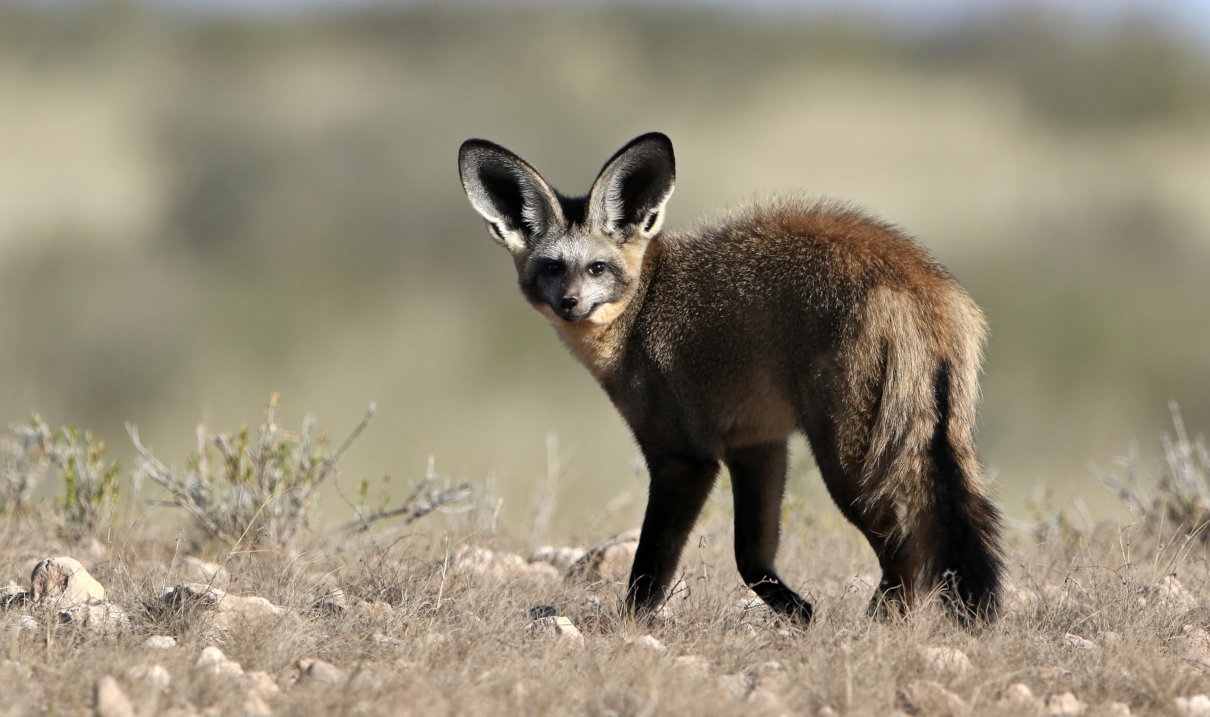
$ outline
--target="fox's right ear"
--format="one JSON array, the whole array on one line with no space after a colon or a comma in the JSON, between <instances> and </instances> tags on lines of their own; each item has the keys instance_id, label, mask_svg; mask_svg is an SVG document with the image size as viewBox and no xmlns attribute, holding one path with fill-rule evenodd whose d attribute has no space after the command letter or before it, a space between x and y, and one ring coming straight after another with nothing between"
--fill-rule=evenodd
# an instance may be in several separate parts
<instances>
[{"instance_id":1,"label":"fox's right ear","mask_svg":"<svg viewBox=\"0 0 1210 717\"><path fill-rule=\"evenodd\" d=\"M515 254L525 251L531 238L564 221L557 194L534 168L514 153L489 141L478 139L469 139L462 144L459 153L459 172L465 192L472 206L486 221L493 238Z\"/></svg>"}]
</instances>

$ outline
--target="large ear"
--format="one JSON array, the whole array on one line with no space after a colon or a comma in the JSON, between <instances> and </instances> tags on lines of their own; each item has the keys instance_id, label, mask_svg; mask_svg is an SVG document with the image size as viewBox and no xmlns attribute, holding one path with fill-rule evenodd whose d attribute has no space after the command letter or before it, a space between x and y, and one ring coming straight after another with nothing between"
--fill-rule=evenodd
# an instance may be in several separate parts
<instances>
[{"instance_id":1,"label":"large ear","mask_svg":"<svg viewBox=\"0 0 1210 717\"><path fill-rule=\"evenodd\" d=\"M594 183L589 196L589 219L607 234L622 242L636 236L648 239L659 233L664 219L664 208L675 187L675 161L672 143L665 134L653 132L635 138L616 153L606 162Z\"/></svg>"},{"instance_id":2,"label":"large ear","mask_svg":"<svg viewBox=\"0 0 1210 717\"><path fill-rule=\"evenodd\" d=\"M553 189L533 167L512 152L491 142L479 139L469 139L462 144L459 153L459 171L464 190L473 207L487 222L491 233L496 240L515 254L525 250L531 238L564 221L559 201Z\"/></svg>"}]
</instances>

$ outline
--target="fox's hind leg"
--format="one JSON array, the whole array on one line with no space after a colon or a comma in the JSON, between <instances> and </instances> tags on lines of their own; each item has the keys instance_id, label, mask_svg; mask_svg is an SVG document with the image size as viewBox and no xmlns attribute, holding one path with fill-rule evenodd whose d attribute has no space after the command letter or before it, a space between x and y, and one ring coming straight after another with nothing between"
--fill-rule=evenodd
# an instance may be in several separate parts
<instances>
[{"instance_id":1,"label":"fox's hind leg","mask_svg":"<svg viewBox=\"0 0 1210 717\"><path fill-rule=\"evenodd\" d=\"M774 561L779 542L780 510L783 498L787 464L787 449L785 441L731 450L725 458L731 475L735 518L734 544L737 566L743 580L772 610L809 624L813 612L810 604L785 584L774 570Z\"/></svg>"},{"instance_id":2,"label":"fox's hind leg","mask_svg":"<svg viewBox=\"0 0 1210 717\"><path fill-rule=\"evenodd\" d=\"M880 510L863 502L859 469L851 459L847 469L842 461L837 436L841 429L828 411L811 411L804 416L803 427L816 462L828 492L845 518L862 533L878 559L882 575L866 610L870 616L884 618L903 613L908 601L914 574L911 557L899 538L893 510ZM849 424L851 445L863 447L866 439L860 424Z\"/></svg>"}]
</instances>

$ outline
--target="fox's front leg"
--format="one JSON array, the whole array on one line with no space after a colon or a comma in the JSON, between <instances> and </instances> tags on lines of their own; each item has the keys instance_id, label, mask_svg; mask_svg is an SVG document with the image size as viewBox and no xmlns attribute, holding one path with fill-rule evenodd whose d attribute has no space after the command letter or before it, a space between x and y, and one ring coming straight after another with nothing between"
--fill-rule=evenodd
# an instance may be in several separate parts
<instances>
[{"instance_id":1,"label":"fox's front leg","mask_svg":"<svg viewBox=\"0 0 1210 717\"><path fill-rule=\"evenodd\" d=\"M653 456L648 458L650 481L649 497L638 546L628 585L627 605L635 615L642 615L660 607L669 583L676 569L683 547L713 485L718 471L718 461L711 459L697 459L680 456Z\"/></svg>"}]
</instances>

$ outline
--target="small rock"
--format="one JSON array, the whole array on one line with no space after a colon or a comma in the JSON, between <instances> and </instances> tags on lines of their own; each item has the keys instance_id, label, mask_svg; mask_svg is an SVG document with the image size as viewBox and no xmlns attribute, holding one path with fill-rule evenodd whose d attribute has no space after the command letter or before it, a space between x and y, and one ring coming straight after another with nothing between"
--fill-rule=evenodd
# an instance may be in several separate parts
<instances>
[{"instance_id":1,"label":"small rock","mask_svg":"<svg viewBox=\"0 0 1210 717\"><path fill-rule=\"evenodd\" d=\"M1100 648L1093 642L1073 633L1067 633L1063 636L1062 641L1066 646L1080 650L1089 651L1094 651Z\"/></svg>"},{"instance_id":2,"label":"small rock","mask_svg":"<svg viewBox=\"0 0 1210 717\"><path fill-rule=\"evenodd\" d=\"M240 708L240 717L271 717L272 711L269 705L261 695L254 693L250 693L245 696Z\"/></svg>"},{"instance_id":3,"label":"small rock","mask_svg":"<svg viewBox=\"0 0 1210 717\"><path fill-rule=\"evenodd\" d=\"M286 613L285 609L273 604L261 596L238 596L197 582L166 588L161 592L161 608L176 611L196 609L211 612L214 627L227 631L245 624L279 618Z\"/></svg>"},{"instance_id":4,"label":"small rock","mask_svg":"<svg viewBox=\"0 0 1210 717\"><path fill-rule=\"evenodd\" d=\"M775 688L779 690L783 688L788 678L783 664L776 660L769 660L749 667L744 672L755 685L764 688Z\"/></svg>"},{"instance_id":5,"label":"small rock","mask_svg":"<svg viewBox=\"0 0 1210 717\"><path fill-rule=\"evenodd\" d=\"M1183 659L1205 668L1210 668L1210 634L1206 630L1189 625L1185 625L1183 629L1183 635L1175 640L1176 651Z\"/></svg>"},{"instance_id":6,"label":"small rock","mask_svg":"<svg viewBox=\"0 0 1210 717\"><path fill-rule=\"evenodd\" d=\"M56 605L62 608L70 608L78 605L104 601L106 597L105 589L88 572L79 561L67 556L60 556L39 561L31 572L31 595L34 602L54 601Z\"/></svg>"},{"instance_id":7,"label":"small rock","mask_svg":"<svg viewBox=\"0 0 1210 717\"><path fill-rule=\"evenodd\" d=\"M823 705L816 713L816 717L838 717L837 711L829 705Z\"/></svg>"},{"instance_id":8,"label":"small rock","mask_svg":"<svg viewBox=\"0 0 1210 717\"><path fill-rule=\"evenodd\" d=\"M134 666L126 672L126 676L129 681L143 684L150 688L160 691L167 691L171 684L171 675L162 665L156 664Z\"/></svg>"},{"instance_id":9,"label":"small rock","mask_svg":"<svg viewBox=\"0 0 1210 717\"><path fill-rule=\"evenodd\" d=\"M343 670L321 659L313 658L302 658L297 664L300 675L299 682L309 684L340 685L348 681L348 675Z\"/></svg>"},{"instance_id":10,"label":"small rock","mask_svg":"<svg viewBox=\"0 0 1210 717\"><path fill-rule=\"evenodd\" d=\"M577 547L563 547L541 546L529 557L530 563L541 562L549 564L556 568L560 573L564 573L586 553L585 549Z\"/></svg>"},{"instance_id":11,"label":"small rock","mask_svg":"<svg viewBox=\"0 0 1210 717\"><path fill-rule=\"evenodd\" d=\"M1048 696L1045 703L1046 714L1064 717L1069 717L1077 715L1081 715L1087 710L1087 705L1081 701L1072 693L1070 691L1062 693Z\"/></svg>"},{"instance_id":12,"label":"small rock","mask_svg":"<svg viewBox=\"0 0 1210 717\"><path fill-rule=\"evenodd\" d=\"M741 674L729 674L718 677L718 685L730 696L734 699L742 701L746 700L751 691L755 688L755 684L745 675Z\"/></svg>"},{"instance_id":13,"label":"small rock","mask_svg":"<svg viewBox=\"0 0 1210 717\"><path fill-rule=\"evenodd\" d=\"M966 715L967 705L963 699L935 681L917 680L909 683L898 691L896 695L895 706L910 715L944 715L951 716Z\"/></svg>"},{"instance_id":14,"label":"small rock","mask_svg":"<svg viewBox=\"0 0 1210 717\"><path fill-rule=\"evenodd\" d=\"M1199 694L1188 697L1177 697L1175 701L1176 712L1184 717L1210 717L1210 697L1204 694Z\"/></svg>"},{"instance_id":15,"label":"small rock","mask_svg":"<svg viewBox=\"0 0 1210 717\"><path fill-rule=\"evenodd\" d=\"M106 674L98 680L94 689L94 706L97 717L134 717L136 713L130 700L114 678Z\"/></svg>"},{"instance_id":16,"label":"small rock","mask_svg":"<svg viewBox=\"0 0 1210 717\"><path fill-rule=\"evenodd\" d=\"M492 551L488 549L474 546L463 546L454 554L453 565L455 570L502 580L521 579L555 580L560 577L559 571L546 562L528 562L518 554Z\"/></svg>"},{"instance_id":17,"label":"small rock","mask_svg":"<svg viewBox=\"0 0 1210 717\"><path fill-rule=\"evenodd\" d=\"M1121 634L1115 631L1107 631L1102 633L1101 637L1104 643L1108 645L1118 645L1122 640Z\"/></svg>"},{"instance_id":18,"label":"small rock","mask_svg":"<svg viewBox=\"0 0 1210 717\"><path fill-rule=\"evenodd\" d=\"M384 620L390 617L394 612L394 608L388 603L382 600L374 600L354 599L350 608L353 614L374 620Z\"/></svg>"},{"instance_id":19,"label":"small rock","mask_svg":"<svg viewBox=\"0 0 1210 717\"><path fill-rule=\"evenodd\" d=\"M1198 599L1173 575L1167 575L1156 588L1156 593L1160 604L1178 611L1189 611L1198 608Z\"/></svg>"},{"instance_id":20,"label":"small rock","mask_svg":"<svg viewBox=\"0 0 1210 717\"><path fill-rule=\"evenodd\" d=\"M758 686L749 693L745 701L752 706L754 711L758 713L769 713L786 714L783 702L778 695L770 690Z\"/></svg>"},{"instance_id":21,"label":"small rock","mask_svg":"<svg viewBox=\"0 0 1210 717\"><path fill-rule=\"evenodd\" d=\"M244 680L246 687L249 692L257 695L265 699L269 699L280 694L281 691L275 680L267 673L263 671L251 671L246 674Z\"/></svg>"},{"instance_id":22,"label":"small rock","mask_svg":"<svg viewBox=\"0 0 1210 717\"><path fill-rule=\"evenodd\" d=\"M531 634L555 637L559 642L580 646L584 645L585 640L582 634L569 618L559 616L540 618L531 622L529 628Z\"/></svg>"},{"instance_id":23,"label":"small rock","mask_svg":"<svg viewBox=\"0 0 1210 717\"><path fill-rule=\"evenodd\" d=\"M1038 713L1044 708L1043 702L1036 697L1028 686L1019 682L1008 686L1001 695L997 704L1004 710L1019 714Z\"/></svg>"},{"instance_id":24,"label":"small rock","mask_svg":"<svg viewBox=\"0 0 1210 717\"><path fill-rule=\"evenodd\" d=\"M7 618L0 622L0 632L17 633L32 633L40 630L40 623L33 617L26 614L19 614Z\"/></svg>"},{"instance_id":25,"label":"small rock","mask_svg":"<svg viewBox=\"0 0 1210 717\"><path fill-rule=\"evenodd\" d=\"M164 650L176 647L177 642L174 637L165 635L151 635L142 643L143 647L150 649Z\"/></svg>"},{"instance_id":26,"label":"small rock","mask_svg":"<svg viewBox=\"0 0 1210 717\"><path fill-rule=\"evenodd\" d=\"M558 616L558 610L555 606L545 605L540 605L529 608L527 614L530 620L535 620L545 618Z\"/></svg>"},{"instance_id":27,"label":"small rock","mask_svg":"<svg viewBox=\"0 0 1210 717\"><path fill-rule=\"evenodd\" d=\"M1111 701L1103 705L1096 713L1104 717L1131 717L1132 712L1129 706L1123 702Z\"/></svg>"},{"instance_id":28,"label":"small rock","mask_svg":"<svg viewBox=\"0 0 1210 717\"><path fill-rule=\"evenodd\" d=\"M773 692L760 686L751 674L732 674L721 676L718 680L720 687L733 699L751 704L759 712L783 711L781 700Z\"/></svg>"},{"instance_id":29,"label":"small rock","mask_svg":"<svg viewBox=\"0 0 1210 717\"><path fill-rule=\"evenodd\" d=\"M566 570L567 578L591 582L606 581L624 581L628 578L638 544L639 530L631 530L613 537L589 549Z\"/></svg>"},{"instance_id":30,"label":"small rock","mask_svg":"<svg viewBox=\"0 0 1210 717\"><path fill-rule=\"evenodd\" d=\"M226 590L230 583L230 575L226 568L219 564L207 561L191 556L186 556L181 563L182 571L185 582L202 584L208 587Z\"/></svg>"},{"instance_id":31,"label":"small rock","mask_svg":"<svg viewBox=\"0 0 1210 717\"><path fill-rule=\"evenodd\" d=\"M965 674L973 668L972 663L966 654L957 648L941 646L937 647L925 647L920 650L920 654L928 669L933 672L958 676Z\"/></svg>"},{"instance_id":32,"label":"small rock","mask_svg":"<svg viewBox=\"0 0 1210 717\"><path fill-rule=\"evenodd\" d=\"M113 637L127 630L130 624L130 620L127 614L120 606L110 603L92 603L90 604L79 604L69 609L59 611L58 615L61 623L75 625L97 636Z\"/></svg>"},{"instance_id":33,"label":"small rock","mask_svg":"<svg viewBox=\"0 0 1210 717\"><path fill-rule=\"evenodd\" d=\"M345 592L341 587L334 587L326 590L316 598L312 605L312 609L331 614L343 614L349 607L349 602Z\"/></svg>"},{"instance_id":34,"label":"small rock","mask_svg":"<svg viewBox=\"0 0 1210 717\"><path fill-rule=\"evenodd\" d=\"M195 664L195 670L204 673L224 677L241 677L245 674L242 666L237 662L230 659L217 646L209 646L203 649Z\"/></svg>"},{"instance_id":35,"label":"small rock","mask_svg":"<svg viewBox=\"0 0 1210 717\"><path fill-rule=\"evenodd\" d=\"M673 661L673 665L677 668L685 671L703 675L708 674L711 670L711 664L708 659L700 655L683 655L676 657Z\"/></svg>"},{"instance_id":36,"label":"small rock","mask_svg":"<svg viewBox=\"0 0 1210 717\"><path fill-rule=\"evenodd\" d=\"M0 588L0 609L6 609L22 607L30 600L30 594L21 586L15 583L10 583Z\"/></svg>"},{"instance_id":37,"label":"small rock","mask_svg":"<svg viewBox=\"0 0 1210 717\"><path fill-rule=\"evenodd\" d=\"M312 596L310 608L315 611L322 612L334 615L346 612L351 606L351 602L334 573L319 573L305 576L301 581L304 591Z\"/></svg>"},{"instance_id":38,"label":"small rock","mask_svg":"<svg viewBox=\"0 0 1210 717\"><path fill-rule=\"evenodd\" d=\"M627 640L626 644L637 648L657 653L664 653L668 650L664 643L649 633L638 638Z\"/></svg>"}]
</instances>

